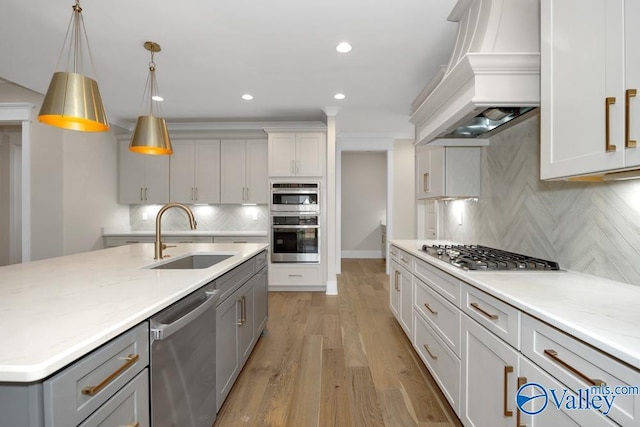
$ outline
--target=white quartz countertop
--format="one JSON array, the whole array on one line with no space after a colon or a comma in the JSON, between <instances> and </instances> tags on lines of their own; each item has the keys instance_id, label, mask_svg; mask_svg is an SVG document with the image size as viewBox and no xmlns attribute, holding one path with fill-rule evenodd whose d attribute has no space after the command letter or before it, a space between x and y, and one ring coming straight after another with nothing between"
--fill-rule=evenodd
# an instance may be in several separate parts
<instances>
[{"instance_id":1,"label":"white quartz countertop","mask_svg":"<svg viewBox=\"0 0 640 427\"><path fill-rule=\"evenodd\" d=\"M163 230L162 233L163 236L200 236L209 237L222 236L267 237L267 231L230 231L184 230L175 231ZM155 237L155 231L106 230L101 234L106 237L135 236L150 236Z\"/></svg>"},{"instance_id":2,"label":"white quartz countertop","mask_svg":"<svg viewBox=\"0 0 640 427\"><path fill-rule=\"evenodd\" d=\"M423 244L443 243L441 241L415 240L392 240L392 244L421 259L521 310L526 313L563 331L635 367L640 370L640 286L628 284L571 271L549 272L510 272L466 271L420 251Z\"/></svg>"},{"instance_id":3,"label":"white quartz countertop","mask_svg":"<svg viewBox=\"0 0 640 427\"><path fill-rule=\"evenodd\" d=\"M262 243L251 244L209 243L179 244L164 251L174 259L190 253L225 253L233 256L209 268L193 270L153 270L144 267L167 261L155 261L153 243L142 243L13 265L0 268L0 382L31 382L41 380L134 326L257 254L268 247Z\"/></svg>"}]
</instances>

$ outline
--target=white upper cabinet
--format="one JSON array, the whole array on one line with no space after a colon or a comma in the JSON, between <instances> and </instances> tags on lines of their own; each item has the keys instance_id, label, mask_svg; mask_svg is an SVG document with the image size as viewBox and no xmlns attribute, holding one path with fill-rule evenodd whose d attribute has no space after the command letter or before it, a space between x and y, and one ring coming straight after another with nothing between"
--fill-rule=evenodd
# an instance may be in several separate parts
<instances>
[{"instance_id":1,"label":"white upper cabinet","mask_svg":"<svg viewBox=\"0 0 640 427\"><path fill-rule=\"evenodd\" d=\"M640 149L631 141L640 138L640 106L634 92L640 87L640 29L635 24L640 18L640 4L635 0L541 0L541 179L553 179L587 175L600 175L607 172L637 167L640 163Z\"/></svg>"},{"instance_id":2,"label":"white upper cabinet","mask_svg":"<svg viewBox=\"0 0 640 427\"><path fill-rule=\"evenodd\" d=\"M419 146L416 151L416 195L418 199L460 198L480 197L481 161L481 147L441 147Z\"/></svg>"},{"instance_id":3,"label":"white upper cabinet","mask_svg":"<svg viewBox=\"0 0 640 427\"><path fill-rule=\"evenodd\" d=\"M172 144L174 152L171 156L170 173L170 192L171 200L175 202L213 204L220 202L220 142L216 140L204 140L202 141L174 141Z\"/></svg>"},{"instance_id":4,"label":"white upper cabinet","mask_svg":"<svg viewBox=\"0 0 640 427\"><path fill-rule=\"evenodd\" d=\"M300 132L296 133L269 133L269 176L301 176L318 177L323 176L324 170L325 134L321 132Z\"/></svg>"},{"instance_id":5,"label":"white upper cabinet","mask_svg":"<svg viewBox=\"0 0 640 427\"><path fill-rule=\"evenodd\" d=\"M169 202L169 156L148 155L136 153L129 151L129 141L119 141L118 145L119 155L119 204L162 204Z\"/></svg>"},{"instance_id":6,"label":"white upper cabinet","mask_svg":"<svg viewBox=\"0 0 640 427\"><path fill-rule=\"evenodd\" d=\"M221 140L221 202L231 204L253 203L260 204L268 204L267 144L267 140Z\"/></svg>"}]
</instances>

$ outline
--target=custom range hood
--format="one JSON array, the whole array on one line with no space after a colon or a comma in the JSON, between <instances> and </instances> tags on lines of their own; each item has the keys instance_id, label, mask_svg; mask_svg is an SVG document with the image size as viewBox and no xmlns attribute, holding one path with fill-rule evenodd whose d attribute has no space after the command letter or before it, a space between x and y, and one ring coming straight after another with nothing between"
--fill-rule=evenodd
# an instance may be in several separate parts
<instances>
[{"instance_id":1,"label":"custom range hood","mask_svg":"<svg viewBox=\"0 0 640 427\"><path fill-rule=\"evenodd\" d=\"M416 127L416 144L451 145L486 145L486 139L516 123L536 114L540 99L540 39L539 0L459 0L447 19L458 23L457 40L448 66L443 68L427 85L413 103L411 121Z\"/></svg>"}]
</instances>

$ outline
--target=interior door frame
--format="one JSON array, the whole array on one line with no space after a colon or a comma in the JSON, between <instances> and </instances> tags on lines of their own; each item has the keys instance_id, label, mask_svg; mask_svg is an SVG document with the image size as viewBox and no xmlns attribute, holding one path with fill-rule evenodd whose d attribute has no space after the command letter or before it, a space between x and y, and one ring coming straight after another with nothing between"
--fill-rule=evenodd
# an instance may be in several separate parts
<instances>
[{"instance_id":1,"label":"interior door frame","mask_svg":"<svg viewBox=\"0 0 640 427\"><path fill-rule=\"evenodd\" d=\"M342 161L342 152L355 152L362 151L385 152L387 165L386 187L386 231L387 241L385 247L384 259L388 261L389 236L393 236L393 211L392 207L393 199L393 150L396 137L382 137L378 135L363 135L344 136L338 135L337 140L336 179L336 203L337 207L336 212L336 264L337 274L341 273L341 211L342 177L341 171ZM389 272L389 263L385 262L387 275Z\"/></svg>"},{"instance_id":2,"label":"interior door frame","mask_svg":"<svg viewBox=\"0 0 640 427\"><path fill-rule=\"evenodd\" d=\"M21 206L22 262L26 262L31 260L31 200L30 145L31 126L32 116L35 105L31 103L0 103L0 123L4 122L14 124L20 124L21 130Z\"/></svg>"}]
</instances>

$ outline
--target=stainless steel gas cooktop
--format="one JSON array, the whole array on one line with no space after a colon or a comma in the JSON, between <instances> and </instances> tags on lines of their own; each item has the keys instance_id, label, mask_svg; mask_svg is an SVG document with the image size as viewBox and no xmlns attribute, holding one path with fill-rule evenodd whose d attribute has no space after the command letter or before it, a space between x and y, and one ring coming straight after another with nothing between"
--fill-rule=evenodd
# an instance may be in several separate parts
<instances>
[{"instance_id":1,"label":"stainless steel gas cooktop","mask_svg":"<svg viewBox=\"0 0 640 427\"><path fill-rule=\"evenodd\" d=\"M457 267L467 270L533 271L560 271L559 264L555 262L484 246L478 245L423 245L421 250L432 256L436 257Z\"/></svg>"}]
</instances>

